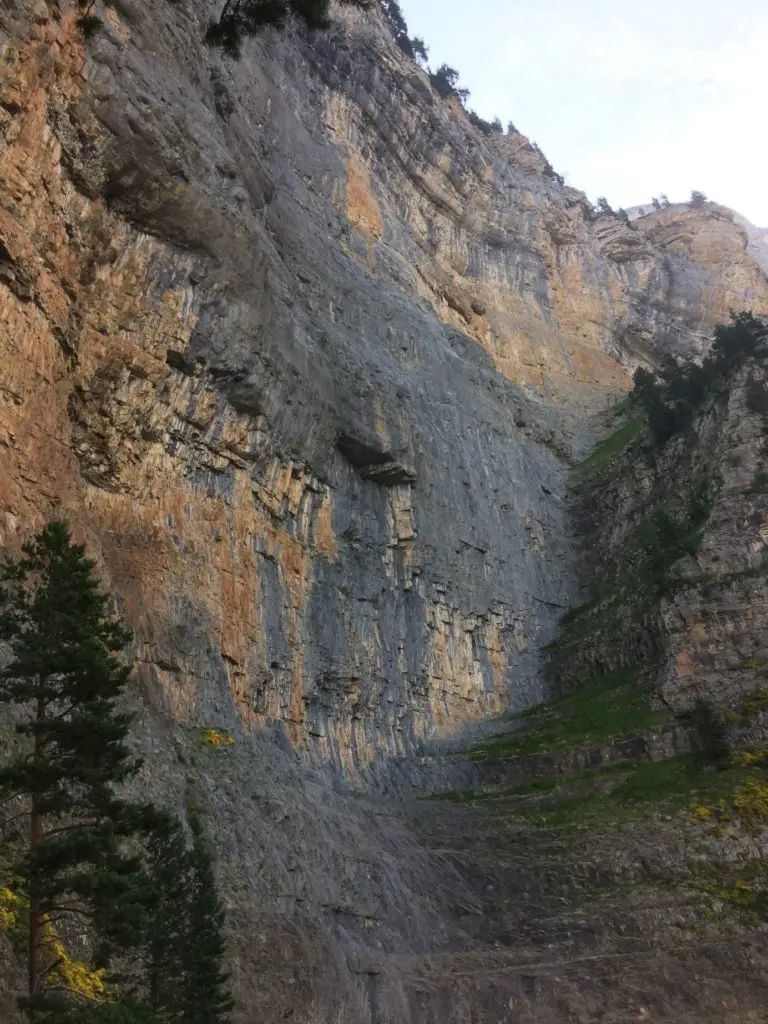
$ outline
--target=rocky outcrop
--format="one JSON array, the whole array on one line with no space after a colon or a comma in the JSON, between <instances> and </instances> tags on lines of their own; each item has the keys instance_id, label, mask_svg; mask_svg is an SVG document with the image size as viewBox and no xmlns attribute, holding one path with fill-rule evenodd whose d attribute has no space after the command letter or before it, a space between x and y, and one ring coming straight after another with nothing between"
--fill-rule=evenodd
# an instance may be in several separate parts
<instances>
[{"instance_id":1,"label":"rocky outcrop","mask_svg":"<svg viewBox=\"0 0 768 1024\"><path fill-rule=\"evenodd\" d=\"M748 242L747 251L768 275L768 229L756 226L735 211L731 211L736 224L740 225L747 232Z\"/></svg>"},{"instance_id":2,"label":"rocky outcrop","mask_svg":"<svg viewBox=\"0 0 768 1024\"><path fill-rule=\"evenodd\" d=\"M768 583L767 524L768 488L763 467L766 430L763 415L751 404L749 396L766 392L766 367L752 364L738 375L730 391L724 408L703 425L701 440L718 473L719 485L697 552L677 566L678 581L662 608L662 621L665 640L665 663L661 680L662 693L672 706L688 707L700 697L718 706L732 706L764 687L768 666Z\"/></svg>"},{"instance_id":3,"label":"rocky outcrop","mask_svg":"<svg viewBox=\"0 0 768 1024\"><path fill-rule=\"evenodd\" d=\"M742 233L716 211L685 212L638 230L592 214L581 193L557 185L541 156L520 135L486 139L471 128L460 108L433 95L423 73L394 49L377 14L355 14L328 34L309 41L296 29L249 43L242 63L225 62L199 45L204 10L127 1L101 10L105 28L85 44L70 6L17 1L3 12L2 150L3 542L10 545L55 508L69 516L100 554L137 634L142 686L148 700L175 717L247 729L277 721L310 754L355 771L458 729L465 722L541 696L536 651L574 588L562 491L577 409L595 407L627 385L629 367L670 345L694 351L730 306L768 307L768 286L743 251Z\"/></svg>"},{"instance_id":4,"label":"rocky outcrop","mask_svg":"<svg viewBox=\"0 0 768 1024\"><path fill-rule=\"evenodd\" d=\"M721 707L737 707L744 698L763 688L768 662L766 639L766 500L765 445L766 371L763 358L751 359L711 394L700 410L693 427L660 447L651 437L635 409L610 441L583 468L573 495L584 533L585 577L593 576L588 601L567 614L564 634L555 645L553 663L562 687L570 688L597 674L635 664L654 682L665 704L678 710L690 709L699 698Z\"/></svg>"}]
</instances>

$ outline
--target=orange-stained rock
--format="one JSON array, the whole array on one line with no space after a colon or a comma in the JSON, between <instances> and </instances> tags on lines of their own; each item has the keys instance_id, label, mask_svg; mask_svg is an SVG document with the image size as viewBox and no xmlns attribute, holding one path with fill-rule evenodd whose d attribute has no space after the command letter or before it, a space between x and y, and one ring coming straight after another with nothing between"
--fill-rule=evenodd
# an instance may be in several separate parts
<instances>
[{"instance_id":1,"label":"orange-stained rock","mask_svg":"<svg viewBox=\"0 0 768 1024\"><path fill-rule=\"evenodd\" d=\"M558 184L542 155L521 136L480 137L459 107L430 94L425 77L375 29L380 62L351 71L357 38L373 31L363 15L352 11L329 62L302 39L258 40L237 65L206 52L206 67L175 42L192 28L172 5L107 8L102 30L87 44L77 29L75 10L41 2L28 22L3 21L0 111L0 542L12 548L51 515L65 515L97 555L134 628L143 693L176 718L251 730L281 720L294 744L353 772L541 694L537 652L577 584L562 492L582 416L626 390L636 362L652 362L665 351L696 352L732 306L768 310L768 285L746 250L746 235L720 207L662 212L631 227L592 214L582 194Z\"/></svg>"}]
</instances>

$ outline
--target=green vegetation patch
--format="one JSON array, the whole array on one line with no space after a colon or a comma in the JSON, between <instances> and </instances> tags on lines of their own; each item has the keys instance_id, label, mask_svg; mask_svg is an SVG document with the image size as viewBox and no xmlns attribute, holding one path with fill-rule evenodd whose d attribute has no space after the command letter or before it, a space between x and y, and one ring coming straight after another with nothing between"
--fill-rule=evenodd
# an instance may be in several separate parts
<instances>
[{"instance_id":1,"label":"green vegetation patch","mask_svg":"<svg viewBox=\"0 0 768 1024\"><path fill-rule=\"evenodd\" d=\"M644 424L643 417L636 413L618 430L599 444L595 451L578 465L578 469L592 471L603 466L626 449L630 443L636 439L642 432Z\"/></svg>"},{"instance_id":2,"label":"green vegetation patch","mask_svg":"<svg viewBox=\"0 0 768 1024\"><path fill-rule=\"evenodd\" d=\"M737 767L722 771L701 771L694 756L683 756L663 761L625 762L568 776L553 795L532 805L498 808L504 814L541 827L558 827L614 821L626 821L650 813L673 813L693 803L705 803L719 800L731 793L745 772Z\"/></svg>"},{"instance_id":3,"label":"green vegetation patch","mask_svg":"<svg viewBox=\"0 0 768 1024\"><path fill-rule=\"evenodd\" d=\"M558 778L550 776L540 776L514 786L483 791L471 790L453 790L432 794L428 799L438 801L444 801L463 804L474 804L480 802L496 801L509 798L547 794L555 790L559 784Z\"/></svg>"},{"instance_id":4,"label":"green vegetation patch","mask_svg":"<svg viewBox=\"0 0 768 1024\"><path fill-rule=\"evenodd\" d=\"M584 616L598 607L602 598L598 596L580 605L569 608L562 616L560 620L560 626L563 627Z\"/></svg>"},{"instance_id":5,"label":"green vegetation patch","mask_svg":"<svg viewBox=\"0 0 768 1024\"><path fill-rule=\"evenodd\" d=\"M618 737L636 734L668 720L669 712L651 707L652 691L650 686L639 686L636 680L636 667L616 671L595 680L583 688L556 701L527 710L522 715L532 723L525 731L494 737L469 749L468 753L475 760L493 759L553 751L602 743Z\"/></svg>"}]
</instances>

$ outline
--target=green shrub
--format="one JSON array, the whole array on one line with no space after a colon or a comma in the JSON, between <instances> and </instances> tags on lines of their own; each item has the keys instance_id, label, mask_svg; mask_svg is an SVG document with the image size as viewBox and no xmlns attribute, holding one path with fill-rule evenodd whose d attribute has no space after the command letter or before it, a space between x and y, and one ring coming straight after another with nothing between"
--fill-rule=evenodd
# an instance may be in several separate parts
<instances>
[{"instance_id":1,"label":"green shrub","mask_svg":"<svg viewBox=\"0 0 768 1024\"><path fill-rule=\"evenodd\" d=\"M696 761L701 766L711 766L721 769L728 767L730 754L724 722L708 701L699 698L691 710L684 717L693 730L693 744Z\"/></svg>"},{"instance_id":2,"label":"green shrub","mask_svg":"<svg viewBox=\"0 0 768 1024\"><path fill-rule=\"evenodd\" d=\"M100 18L94 15L86 15L79 18L77 22L78 27L86 39L90 39L99 31L103 28L103 23Z\"/></svg>"},{"instance_id":3,"label":"green shrub","mask_svg":"<svg viewBox=\"0 0 768 1024\"><path fill-rule=\"evenodd\" d=\"M748 488L748 493L757 494L768 493L768 471L764 470L759 470L750 484Z\"/></svg>"}]
</instances>

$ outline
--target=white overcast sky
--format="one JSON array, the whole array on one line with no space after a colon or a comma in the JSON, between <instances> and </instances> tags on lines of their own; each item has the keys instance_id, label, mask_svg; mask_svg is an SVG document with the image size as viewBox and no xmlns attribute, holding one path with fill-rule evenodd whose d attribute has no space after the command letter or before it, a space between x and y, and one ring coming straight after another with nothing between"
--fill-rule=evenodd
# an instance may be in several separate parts
<instances>
[{"instance_id":1,"label":"white overcast sky","mask_svg":"<svg viewBox=\"0 0 768 1024\"><path fill-rule=\"evenodd\" d=\"M768 227L768 134L764 119L768 81L768 0L487 0L400 0L411 34L423 37L429 48L432 68L446 62L461 71L461 84L472 90L469 103L482 117L510 120L540 147L567 182L594 198L604 194L615 208L637 205L664 191L672 201L687 199L692 188L739 211L756 225Z\"/></svg>"}]
</instances>

